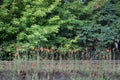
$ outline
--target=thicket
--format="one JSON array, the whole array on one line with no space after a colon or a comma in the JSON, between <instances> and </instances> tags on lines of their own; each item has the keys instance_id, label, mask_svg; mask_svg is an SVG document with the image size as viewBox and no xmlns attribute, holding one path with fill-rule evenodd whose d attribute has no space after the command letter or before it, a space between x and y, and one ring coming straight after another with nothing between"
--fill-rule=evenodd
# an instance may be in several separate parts
<instances>
[{"instance_id":1,"label":"thicket","mask_svg":"<svg viewBox=\"0 0 120 80\"><path fill-rule=\"evenodd\" d=\"M81 51L85 48L89 48L90 52L94 54L93 50L94 51L100 49L106 48L111 49L111 47L114 43L116 39L119 39L120 25L120 1L118 0L85 0L88 2L83 2L83 0L1 0L0 3L0 53L1 59L12 59L17 52L19 51L23 52L27 50L30 51L34 51L37 47L41 50L47 50L48 53L50 51L49 50L53 49L57 52L61 51L61 53L67 53L71 51L75 52L77 51Z\"/></svg>"}]
</instances>

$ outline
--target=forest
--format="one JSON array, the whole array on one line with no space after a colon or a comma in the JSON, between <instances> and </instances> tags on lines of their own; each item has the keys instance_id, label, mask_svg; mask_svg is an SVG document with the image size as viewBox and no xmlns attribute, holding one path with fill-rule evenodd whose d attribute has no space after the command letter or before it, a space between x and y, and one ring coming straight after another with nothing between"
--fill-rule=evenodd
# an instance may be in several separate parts
<instances>
[{"instance_id":1,"label":"forest","mask_svg":"<svg viewBox=\"0 0 120 80\"><path fill-rule=\"evenodd\" d=\"M3 60L11 60L18 55L18 53L24 54L28 53L33 56L38 51L40 51L40 53L52 53L50 54L56 56L56 52L59 55L65 55L65 60L69 53L76 54L78 58L82 59L81 57L84 53L85 55L84 59L120 59L120 41L119 43L120 37L120 1L118 0L0 0L0 59ZM109 52L112 56L108 55ZM60 59L57 56L56 59Z\"/></svg>"}]
</instances>

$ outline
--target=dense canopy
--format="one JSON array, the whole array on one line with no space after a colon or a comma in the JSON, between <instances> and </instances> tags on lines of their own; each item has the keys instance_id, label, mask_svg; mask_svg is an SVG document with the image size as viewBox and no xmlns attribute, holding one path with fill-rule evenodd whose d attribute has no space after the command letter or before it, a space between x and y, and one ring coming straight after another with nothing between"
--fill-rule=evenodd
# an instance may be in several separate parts
<instances>
[{"instance_id":1,"label":"dense canopy","mask_svg":"<svg viewBox=\"0 0 120 80\"><path fill-rule=\"evenodd\" d=\"M16 52L19 47L19 50L23 51L27 49L33 49L37 47L51 48L52 47L59 50L65 51L69 49L74 50L78 50L82 51L82 49L87 47L88 48L93 51L102 48L111 48L115 41L120 39L120 1L118 0L0 0L0 56L2 57L6 55L9 56L13 56Z\"/></svg>"}]
</instances>

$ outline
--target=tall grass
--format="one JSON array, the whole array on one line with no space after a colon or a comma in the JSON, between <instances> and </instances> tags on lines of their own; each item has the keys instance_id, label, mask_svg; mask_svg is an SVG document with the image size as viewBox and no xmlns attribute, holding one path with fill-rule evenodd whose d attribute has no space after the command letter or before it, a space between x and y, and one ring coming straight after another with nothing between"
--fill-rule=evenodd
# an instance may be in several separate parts
<instances>
[{"instance_id":1,"label":"tall grass","mask_svg":"<svg viewBox=\"0 0 120 80\"><path fill-rule=\"evenodd\" d=\"M120 61L118 60L111 60L111 50L105 49L101 51L97 50L99 51L94 52L94 55L86 49L85 50L80 52L76 50L72 51L68 50L68 52L66 55L64 52L64 54L60 51L53 49L51 50L46 48L46 49L39 48L41 49L37 50L39 49L34 49L31 51L22 51L24 52L19 51L13 56L15 57L13 61L0 61L0 80L119 80L120 78ZM97 59L99 60L96 60Z\"/></svg>"}]
</instances>

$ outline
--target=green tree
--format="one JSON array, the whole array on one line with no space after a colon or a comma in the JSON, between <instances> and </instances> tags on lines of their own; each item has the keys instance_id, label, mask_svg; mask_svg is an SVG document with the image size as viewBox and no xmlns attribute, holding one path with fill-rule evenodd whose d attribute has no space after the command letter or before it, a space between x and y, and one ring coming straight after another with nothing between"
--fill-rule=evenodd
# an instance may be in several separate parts
<instances>
[{"instance_id":1,"label":"green tree","mask_svg":"<svg viewBox=\"0 0 120 80\"><path fill-rule=\"evenodd\" d=\"M104 4L96 9L95 9L91 12L94 14L90 15L90 19L88 17L87 20L92 20L91 21L80 28L80 32L79 30L78 33L80 36L79 42L85 47L93 47L96 48L94 47L98 48L97 47L101 48L99 47L103 48L108 47L110 48L113 43L114 45L114 39L115 41L114 37L117 36L119 37L119 32L117 27L118 23L119 17L116 13L118 10L117 11L115 7L116 3L113 3L109 0L107 0ZM97 5L94 6L98 6L98 4L99 3L96 3ZM97 2L99 2L98 0Z\"/></svg>"},{"instance_id":2,"label":"green tree","mask_svg":"<svg viewBox=\"0 0 120 80\"><path fill-rule=\"evenodd\" d=\"M70 49L80 49L80 47L109 47L114 41L114 36L118 36L119 38L120 24L120 12L119 7L120 1L118 0L88 0L85 5L82 0L69 0L65 1L61 0L1 0L0 5L0 43L3 47L3 56L5 55L10 56L14 54L20 47L21 50L30 49L39 46L48 47L49 49L52 45L53 46L59 49L63 48L63 50L68 50L68 45Z\"/></svg>"},{"instance_id":3,"label":"green tree","mask_svg":"<svg viewBox=\"0 0 120 80\"><path fill-rule=\"evenodd\" d=\"M11 53L12 50L16 48L14 48L10 46L14 44L14 47L22 46L21 47L21 49L30 48L32 48L40 43L44 42L48 42L47 37L51 34L57 33L60 26L57 23L57 22L59 19L59 15L53 15L51 14L56 8L60 3L60 0L51 0L53 1L45 0L33 0L35 1L29 0L3 0L3 1L0 6L1 7L0 12L0 44L4 45L3 46L4 51L8 53ZM15 53L15 51L12 52Z\"/></svg>"}]
</instances>

